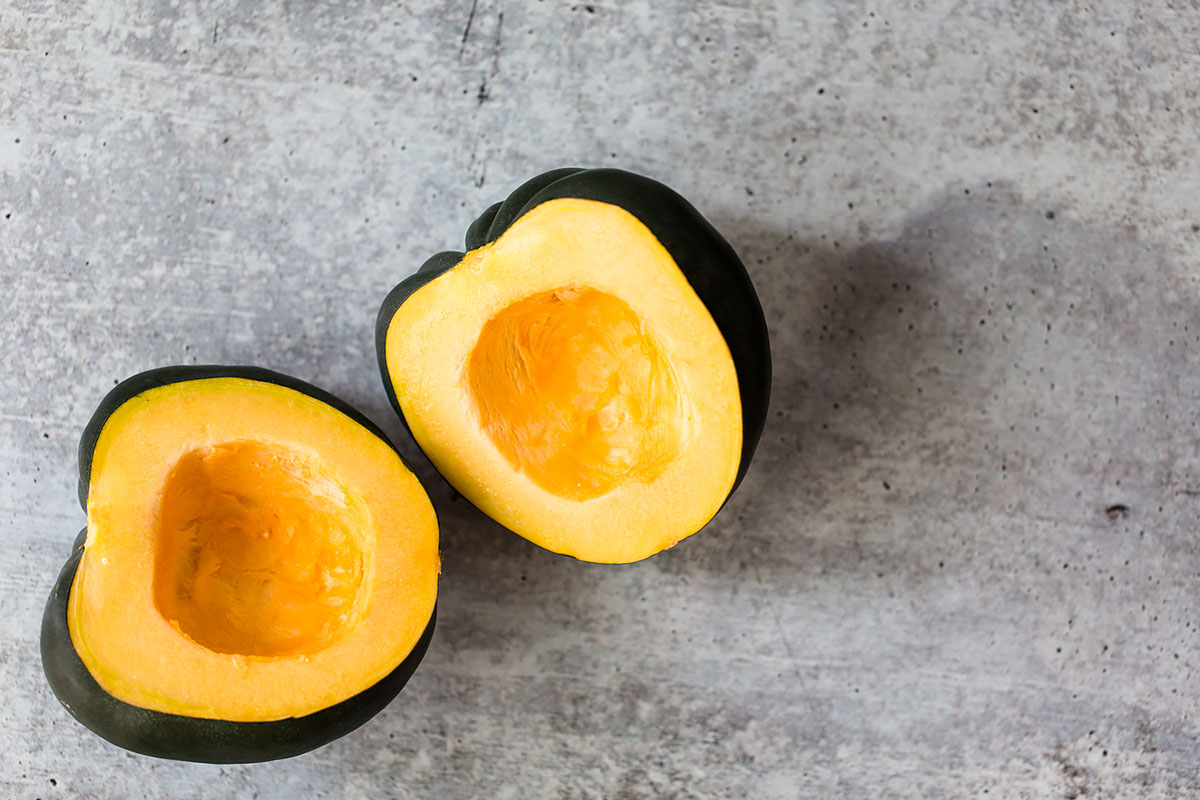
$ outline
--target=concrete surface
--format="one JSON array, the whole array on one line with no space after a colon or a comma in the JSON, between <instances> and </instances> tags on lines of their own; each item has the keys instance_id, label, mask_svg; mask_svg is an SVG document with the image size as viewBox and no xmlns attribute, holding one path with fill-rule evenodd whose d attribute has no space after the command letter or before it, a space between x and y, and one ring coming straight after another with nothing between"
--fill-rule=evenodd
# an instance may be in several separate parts
<instances>
[{"instance_id":1,"label":"concrete surface","mask_svg":"<svg viewBox=\"0 0 1200 800\"><path fill-rule=\"evenodd\" d=\"M1200 412L1200 50L1196 2L670 2L293 2L14 2L0 10L0 254L5 290L0 428L0 794L5 797L514 798L1200 797ZM322 750L281 764L222 767L161 762L117 751L74 723L47 690L36 649L40 608L83 516L74 499L77 436L100 398L116 381L150 366L179 363L255 363L300 376L353 401L400 441L429 483L443 523L445 570L437 638L409 689L370 725ZM431 252L458 244L472 216L529 176L558 164L617 165L655 175L693 199L744 256L766 305L777 377L768 426L750 477L711 528L672 551L625 569L579 565L504 534L436 481L388 410L373 361L371 323L383 294Z\"/></svg>"}]
</instances>

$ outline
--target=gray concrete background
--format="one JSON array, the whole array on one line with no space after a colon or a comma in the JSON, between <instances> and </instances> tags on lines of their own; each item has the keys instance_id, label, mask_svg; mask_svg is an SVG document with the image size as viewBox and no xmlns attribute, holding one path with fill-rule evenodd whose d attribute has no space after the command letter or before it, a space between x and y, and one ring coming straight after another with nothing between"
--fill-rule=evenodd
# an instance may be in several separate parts
<instances>
[{"instance_id":1,"label":"gray concrete background","mask_svg":"<svg viewBox=\"0 0 1200 800\"><path fill-rule=\"evenodd\" d=\"M1194 2L607 2L202 2L14 2L0 9L0 260L5 288L0 385L0 794L6 797L519 798L1197 797L1200 793L1200 432L1200 166L1200 7ZM42 604L83 516L74 499L77 436L101 397L119 378L169 363L254 363L303 377L357 404L400 442L429 486L442 520L445 570L437 638L411 686L371 724L319 752L277 764L223 767L162 762L117 751L73 722L53 698L41 673L36 641ZM472 216L535 172L565 164L622 166L660 178L694 200L746 259L770 322L777 376L769 421L751 475L711 527L674 550L632 567L587 566L537 550L450 497L390 414L373 362L372 319L385 291L434 251L458 245Z\"/></svg>"}]
</instances>

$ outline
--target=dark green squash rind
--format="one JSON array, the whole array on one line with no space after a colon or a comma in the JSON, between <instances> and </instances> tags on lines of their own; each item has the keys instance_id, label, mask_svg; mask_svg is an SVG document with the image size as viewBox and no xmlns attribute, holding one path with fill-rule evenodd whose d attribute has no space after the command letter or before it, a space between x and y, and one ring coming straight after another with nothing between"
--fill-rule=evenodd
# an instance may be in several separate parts
<instances>
[{"instance_id":1,"label":"dark green squash rind","mask_svg":"<svg viewBox=\"0 0 1200 800\"><path fill-rule=\"evenodd\" d=\"M67 615L70 590L83 553L87 529L76 538L72 551L53 588L43 614L40 641L43 669L54 694L72 716L102 738L125 749L159 758L212 763L251 763L298 756L341 737L370 720L396 696L412 676L428 648L435 628L436 606L415 648L393 671L371 687L338 704L302 717L266 722L238 722L184 716L144 709L116 699L101 688L79 657L70 638ZM177 366L149 370L124 381L109 392L85 428L80 445L80 501L85 511L93 451L106 420L124 403L153 388L179 382L222 377L241 378L276 384L305 394L341 412L394 448L384 433L364 415L340 399L298 379L257 367Z\"/></svg>"},{"instance_id":2,"label":"dark green squash rind","mask_svg":"<svg viewBox=\"0 0 1200 800\"><path fill-rule=\"evenodd\" d=\"M497 202L485 210L468 228L465 238L466 249L469 251L478 247L480 243L487 241L491 227L503 203Z\"/></svg>"},{"instance_id":3,"label":"dark green squash rind","mask_svg":"<svg viewBox=\"0 0 1200 800\"><path fill-rule=\"evenodd\" d=\"M743 446L736 479L726 501L746 475L765 422L770 395L772 371L768 331L761 305L744 265L730 245L687 200L663 184L637 174L609 168L591 169L565 168L541 174L522 185L497 207L493 205L472 224L466 242L469 251L495 241L521 216L547 200L566 197L595 200L621 206L639 219L668 251L713 318L729 347L738 377L743 419ZM427 271L425 267L393 289L378 313L376 333L377 357L385 389L394 410L408 430L408 422L395 395L387 365L385 349L387 330L398 307L414 292L458 263L446 264L452 257L461 260L463 253L438 253L438 269ZM488 232L486 238L478 238L486 220Z\"/></svg>"}]
</instances>

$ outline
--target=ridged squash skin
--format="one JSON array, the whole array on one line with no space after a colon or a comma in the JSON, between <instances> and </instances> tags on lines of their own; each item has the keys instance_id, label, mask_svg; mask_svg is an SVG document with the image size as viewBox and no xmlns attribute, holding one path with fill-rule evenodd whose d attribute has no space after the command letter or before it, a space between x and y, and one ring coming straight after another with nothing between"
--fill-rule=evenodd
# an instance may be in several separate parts
<instances>
[{"instance_id":1,"label":"ridged squash skin","mask_svg":"<svg viewBox=\"0 0 1200 800\"><path fill-rule=\"evenodd\" d=\"M302 716L266 721L247 722L204 718L152 710L127 703L106 692L83 663L72 642L68 621L69 600L88 534L86 529L80 532L50 594L42 619L40 644L43 668L54 694L75 719L106 740L124 749L159 758L208 763L249 763L293 757L328 743L359 727L385 707L407 683L426 652L435 630L436 604L411 652L389 674L364 690L339 703ZM302 381L261 368L216 366L173 366L143 372L116 386L104 399L83 432L79 449L79 501L86 512L94 452L106 422L119 408L145 392L176 383L214 378L235 378L286 387L333 408L392 447L386 436L368 419L340 399Z\"/></svg>"},{"instance_id":2,"label":"ridged squash skin","mask_svg":"<svg viewBox=\"0 0 1200 800\"><path fill-rule=\"evenodd\" d=\"M744 265L727 242L690 203L668 187L649 178L621 170L564 168L541 174L516 189L507 199L488 208L469 226L465 239L466 251L441 251L427 260L417 272L394 287L381 305L376 324L376 352L385 390L394 409L411 433L414 425L396 391L397 378L388 364L388 333L402 306L431 282L470 263L480 249L487 250L533 210L549 202L569 198L608 204L625 210L646 228L668 253L719 329L735 368L742 429L740 455L732 484L721 500L722 505L746 475L765 421L771 386L771 360L768 333L761 305ZM565 552L587 561L626 562L652 554L628 551L594 557L544 542L518 529L520 534L556 552ZM434 466L469 500L480 505L431 455Z\"/></svg>"}]
</instances>

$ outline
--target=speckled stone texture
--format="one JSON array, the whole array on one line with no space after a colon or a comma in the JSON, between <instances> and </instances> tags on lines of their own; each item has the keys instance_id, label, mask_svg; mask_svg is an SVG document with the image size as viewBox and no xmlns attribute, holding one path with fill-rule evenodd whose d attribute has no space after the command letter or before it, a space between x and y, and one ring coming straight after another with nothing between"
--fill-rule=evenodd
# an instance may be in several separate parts
<instances>
[{"instance_id":1,"label":"speckled stone texture","mask_svg":"<svg viewBox=\"0 0 1200 800\"><path fill-rule=\"evenodd\" d=\"M0 9L0 255L5 290L0 381L0 794L5 797L518 798L1194 797L1200 795L1200 173L1200 14L1194 2L713 2L350 2L13 2ZM76 725L53 698L41 673L36 640L42 603L84 517L75 501L76 439L100 398L119 378L168 363L247 363L295 374L354 402L398 440L430 487L443 524L444 578L437 637L410 687L372 723L327 748L290 761L236 768L178 764L124 754ZM562 164L624 166L672 184L708 215L744 258L764 300L777 370L770 420L749 478L707 531L646 562L622 568L585 565L546 553L489 523L438 480L389 411L373 359L372 316L387 290L434 251L459 245L468 221L527 177Z\"/></svg>"}]
</instances>

